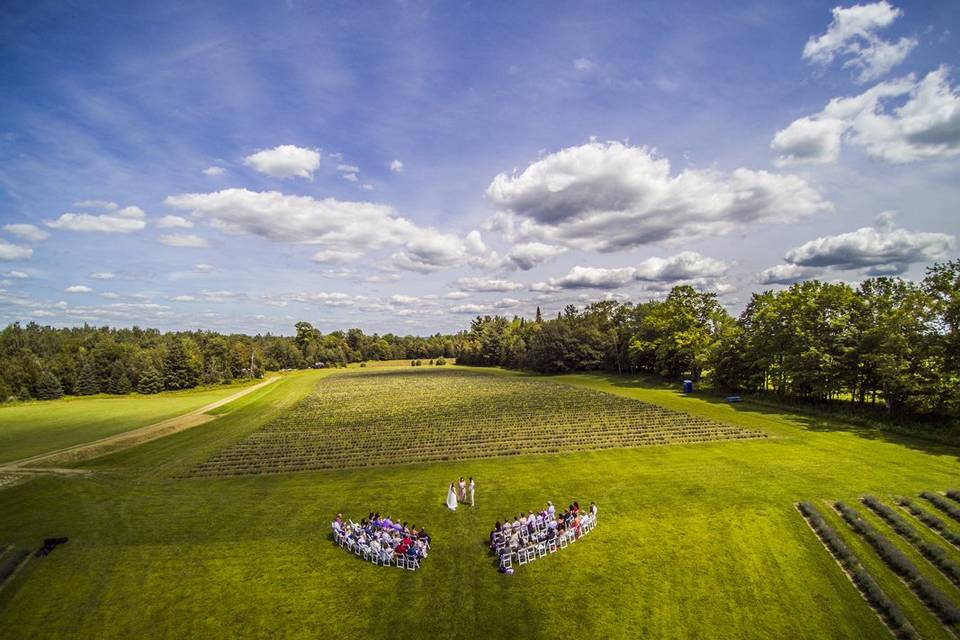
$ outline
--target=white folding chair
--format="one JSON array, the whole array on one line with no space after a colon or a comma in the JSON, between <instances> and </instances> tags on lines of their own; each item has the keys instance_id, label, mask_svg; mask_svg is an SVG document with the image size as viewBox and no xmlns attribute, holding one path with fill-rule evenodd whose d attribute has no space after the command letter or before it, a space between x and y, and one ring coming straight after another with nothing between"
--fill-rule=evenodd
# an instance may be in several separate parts
<instances>
[{"instance_id":1,"label":"white folding chair","mask_svg":"<svg viewBox=\"0 0 960 640\"><path fill-rule=\"evenodd\" d=\"M527 550L524 546L517 550L518 562L520 566L527 564L528 560Z\"/></svg>"},{"instance_id":2,"label":"white folding chair","mask_svg":"<svg viewBox=\"0 0 960 640\"><path fill-rule=\"evenodd\" d=\"M565 534L561 534L558 538L559 547L562 549L567 547L568 545L566 534L564 533Z\"/></svg>"},{"instance_id":3,"label":"white folding chair","mask_svg":"<svg viewBox=\"0 0 960 640\"><path fill-rule=\"evenodd\" d=\"M542 542L537 544L536 549L538 558L545 557L547 555L546 544Z\"/></svg>"},{"instance_id":4,"label":"white folding chair","mask_svg":"<svg viewBox=\"0 0 960 640\"><path fill-rule=\"evenodd\" d=\"M558 549L556 539L552 539L547 542L547 548L549 553L556 553Z\"/></svg>"},{"instance_id":5,"label":"white folding chair","mask_svg":"<svg viewBox=\"0 0 960 640\"><path fill-rule=\"evenodd\" d=\"M500 556L500 564L504 569L508 568L512 568L512 555L509 553L505 553Z\"/></svg>"},{"instance_id":6,"label":"white folding chair","mask_svg":"<svg viewBox=\"0 0 960 640\"><path fill-rule=\"evenodd\" d=\"M415 570L419 567L419 563L418 559L414 556L408 556L406 562L406 568L411 571Z\"/></svg>"},{"instance_id":7,"label":"white folding chair","mask_svg":"<svg viewBox=\"0 0 960 640\"><path fill-rule=\"evenodd\" d=\"M395 553L394 557L396 561L396 565L398 568L405 569L406 567L406 556L403 554L399 554Z\"/></svg>"}]
</instances>

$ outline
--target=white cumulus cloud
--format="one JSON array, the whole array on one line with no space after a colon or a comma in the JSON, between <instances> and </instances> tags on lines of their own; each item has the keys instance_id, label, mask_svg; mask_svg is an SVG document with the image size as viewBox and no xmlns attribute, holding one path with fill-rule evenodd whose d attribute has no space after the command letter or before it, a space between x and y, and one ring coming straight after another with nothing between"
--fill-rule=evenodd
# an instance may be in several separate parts
<instances>
[{"instance_id":1,"label":"white cumulus cloud","mask_svg":"<svg viewBox=\"0 0 960 640\"><path fill-rule=\"evenodd\" d=\"M0 239L0 261L12 261L29 259L33 254L33 250L31 247L12 244Z\"/></svg>"},{"instance_id":2,"label":"white cumulus cloud","mask_svg":"<svg viewBox=\"0 0 960 640\"><path fill-rule=\"evenodd\" d=\"M820 272L816 269L812 269L792 264L779 264L764 270L757 274L756 279L759 284L767 285L776 284L782 284L787 285L814 277Z\"/></svg>"},{"instance_id":3,"label":"white cumulus cloud","mask_svg":"<svg viewBox=\"0 0 960 640\"><path fill-rule=\"evenodd\" d=\"M297 177L312 179L314 171L320 166L321 154L317 149L299 147L294 145L280 145L271 149L264 149L248 156L244 160L244 164L263 174L278 178L288 178Z\"/></svg>"},{"instance_id":4,"label":"white cumulus cloud","mask_svg":"<svg viewBox=\"0 0 960 640\"><path fill-rule=\"evenodd\" d=\"M915 38L903 37L896 41L888 41L878 37L877 32L890 26L904 13L883 0L875 3L833 8L833 20L824 34L810 37L803 50L803 58L812 63L828 65L838 58L846 58L843 67L858 71L856 78L857 82L866 82L882 76L901 63L918 43Z\"/></svg>"},{"instance_id":5,"label":"white cumulus cloud","mask_svg":"<svg viewBox=\"0 0 960 640\"><path fill-rule=\"evenodd\" d=\"M34 242L42 241L48 238L49 234L45 231L32 224L21 223L5 224L3 229L8 233L24 240Z\"/></svg>"},{"instance_id":6,"label":"white cumulus cloud","mask_svg":"<svg viewBox=\"0 0 960 640\"><path fill-rule=\"evenodd\" d=\"M159 239L162 244L173 247L192 248L203 248L208 246L207 240L194 234L169 234L165 235L161 235Z\"/></svg>"},{"instance_id":7,"label":"white cumulus cloud","mask_svg":"<svg viewBox=\"0 0 960 640\"><path fill-rule=\"evenodd\" d=\"M404 169L404 163L398 159L394 159L389 166L391 172L398 173L402 173Z\"/></svg>"},{"instance_id":8,"label":"white cumulus cloud","mask_svg":"<svg viewBox=\"0 0 960 640\"><path fill-rule=\"evenodd\" d=\"M226 171L223 167L217 166L210 166L203 170L202 173L210 177L216 177L220 176L225 175Z\"/></svg>"},{"instance_id":9,"label":"white cumulus cloud","mask_svg":"<svg viewBox=\"0 0 960 640\"><path fill-rule=\"evenodd\" d=\"M191 228L194 226L193 222L180 216L172 215L168 215L156 220L156 226L163 228Z\"/></svg>"},{"instance_id":10,"label":"white cumulus cloud","mask_svg":"<svg viewBox=\"0 0 960 640\"><path fill-rule=\"evenodd\" d=\"M666 240L691 239L728 233L756 223L792 222L832 207L800 177L739 168L729 174L713 169L686 169L672 176L669 161L644 147L631 146L618 142L593 142L550 154L533 163L520 173L497 175L487 189L487 198L502 210L493 221L512 240L534 240L586 250L615 251Z\"/></svg>"},{"instance_id":11,"label":"white cumulus cloud","mask_svg":"<svg viewBox=\"0 0 960 640\"><path fill-rule=\"evenodd\" d=\"M463 291L472 292L505 292L517 290L524 288L523 284L509 280L480 277L466 277L456 280L455 284Z\"/></svg>"},{"instance_id":12,"label":"white cumulus cloud","mask_svg":"<svg viewBox=\"0 0 960 640\"><path fill-rule=\"evenodd\" d=\"M720 277L728 271L729 266L726 262L706 257L694 252L683 252L667 258L651 257L634 266L611 268L575 266L563 277L550 279L545 283L538 283L531 288L536 291L547 291L563 289L578 289L585 288L612 289L621 288L638 282L674 284L684 282L699 282Z\"/></svg>"},{"instance_id":13,"label":"white cumulus cloud","mask_svg":"<svg viewBox=\"0 0 960 640\"><path fill-rule=\"evenodd\" d=\"M129 233L139 231L146 227L146 215L143 210L135 206L129 206L119 210L113 210L100 214L72 213L64 213L55 220L45 220L44 224L48 227L57 229L81 232L122 233Z\"/></svg>"},{"instance_id":14,"label":"white cumulus cloud","mask_svg":"<svg viewBox=\"0 0 960 640\"><path fill-rule=\"evenodd\" d=\"M505 260L505 265L509 267L527 271L556 257L567 251L566 247L546 244L539 242L527 242L514 245L507 254Z\"/></svg>"},{"instance_id":15,"label":"white cumulus cloud","mask_svg":"<svg viewBox=\"0 0 960 640\"><path fill-rule=\"evenodd\" d=\"M94 290L88 286L84 285L73 285L67 287L64 291L68 293L90 293Z\"/></svg>"},{"instance_id":16,"label":"white cumulus cloud","mask_svg":"<svg viewBox=\"0 0 960 640\"><path fill-rule=\"evenodd\" d=\"M879 216L874 226L861 228L852 232L820 237L787 252L786 263L802 267L831 268L842 270L867 269L870 274L896 275L905 272L912 263L927 262L945 257L955 246L955 236L939 233L913 232L895 227L892 212L885 212Z\"/></svg>"},{"instance_id":17,"label":"white cumulus cloud","mask_svg":"<svg viewBox=\"0 0 960 640\"><path fill-rule=\"evenodd\" d=\"M892 163L905 163L924 159L948 157L960 154L960 95L950 82L949 68L942 66L918 81L912 75L878 84L857 96L832 99L820 113L798 119L776 134L770 148L779 153L778 164L822 163L837 160L843 143L862 148L868 155Z\"/></svg>"}]
</instances>

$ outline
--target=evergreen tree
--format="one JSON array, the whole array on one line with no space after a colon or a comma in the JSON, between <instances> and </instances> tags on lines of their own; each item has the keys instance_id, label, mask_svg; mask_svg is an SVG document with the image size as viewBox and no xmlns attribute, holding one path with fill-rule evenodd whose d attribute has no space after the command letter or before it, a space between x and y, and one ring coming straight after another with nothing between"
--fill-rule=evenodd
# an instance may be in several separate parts
<instances>
[{"instance_id":1,"label":"evergreen tree","mask_svg":"<svg viewBox=\"0 0 960 640\"><path fill-rule=\"evenodd\" d=\"M109 392L115 394L126 394L132 392L132 384L121 361L115 361L111 367L110 377L108 387Z\"/></svg>"},{"instance_id":2,"label":"evergreen tree","mask_svg":"<svg viewBox=\"0 0 960 640\"><path fill-rule=\"evenodd\" d=\"M198 377L196 370L192 367L182 341L176 338L171 344L163 361L163 371L164 387L169 390L193 388L197 385Z\"/></svg>"},{"instance_id":3,"label":"evergreen tree","mask_svg":"<svg viewBox=\"0 0 960 640\"><path fill-rule=\"evenodd\" d=\"M150 368L143 372L140 378L137 389L140 394L153 394L162 391L164 387L164 381L162 375L155 368Z\"/></svg>"},{"instance_id":4,"label":"evergreen tree","mask_svg":"<svg viewBox=\"0 0 960 640\"><path fill-rule=\"evenodd\" d=\"M100 392L99 382L94 367L88 359L83 365L78 376L77 389L76 388L77 395L83 396L96 394Z\"/></svg>"},{"instance_id":5,"label":"evergreen tree","mask_svg":"<svg viewBox=\"0 0 960 640\"><path fill-rule=\"evenodd\" d=\"M543 320L541 310L539 306L538 305L536 309L535 322L539 324L543 322Z\"/></svg>"},{"instance_id":6,"label":"evergreen tree","mask_svg":"<svg viewBox=\"0 0 960 640\"><path fill-rule=\"evenodd\" d=\"M37 397L42 400L60 399L63 395L63 390L60 382L55 375L48 371L44 371L39 378L37 385Z\"/></svg>"}]
</instances>

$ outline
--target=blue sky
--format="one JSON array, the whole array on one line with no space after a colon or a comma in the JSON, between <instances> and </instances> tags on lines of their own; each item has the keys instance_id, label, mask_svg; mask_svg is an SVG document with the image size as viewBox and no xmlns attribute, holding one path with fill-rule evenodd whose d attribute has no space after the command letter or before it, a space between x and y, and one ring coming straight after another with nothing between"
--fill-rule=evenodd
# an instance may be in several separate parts
<instances>
[{"instance_id":1,"label":"blue sky","mask_svg":"<svg viewBox=\"0 0 960 640\"><path fill-rule=\"evenodd\" d=\"M608 297L645 301L682 282L716 293L737 314L754 291L810 277L852 282L877 273L919 278L933 261L956 258L960 193L960 15L954 2L835 4L831 2L744 3L733 9L713 3L289 3L20 3L0 15L0 322L83 323L286 333L302 318L325 330L358 326L371 331L422 334L463 328L476 313L531 314Z\"/></svg>"}]
</instances>

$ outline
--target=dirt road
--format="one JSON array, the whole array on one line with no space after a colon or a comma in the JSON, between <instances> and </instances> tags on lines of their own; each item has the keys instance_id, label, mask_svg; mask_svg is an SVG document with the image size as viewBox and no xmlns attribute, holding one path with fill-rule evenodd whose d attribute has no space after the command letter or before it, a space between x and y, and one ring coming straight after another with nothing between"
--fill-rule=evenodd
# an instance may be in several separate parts
<instances>
[{"instance_id":1,"label":"dirt road","mask_svg":"<svg viewBox=\"0 0 960 640\"><path fill-rule=\"evenodd\" d=\"M217 401L180 416L94 441L5 463L0 464L0 478L13 475L44 473L65 474L80 474L89 473L83 470L64 468L54 468L54 465L70 464L108 454L181 431L214 420L217 416L207 414L207 412L234 401L278 380L278 375Z\"/></svg>"}]
</instances>

